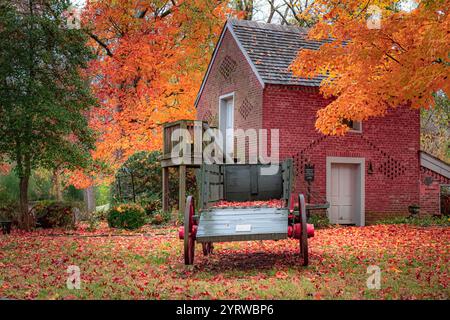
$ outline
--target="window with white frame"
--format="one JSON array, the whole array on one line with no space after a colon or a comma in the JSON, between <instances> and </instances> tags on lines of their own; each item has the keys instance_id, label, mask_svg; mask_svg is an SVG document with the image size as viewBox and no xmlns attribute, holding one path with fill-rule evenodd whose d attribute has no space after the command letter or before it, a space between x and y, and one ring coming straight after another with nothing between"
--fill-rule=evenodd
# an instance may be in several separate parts
<instances>
[{"instance_id":1,"label":"window with white frame","mask_svg":"<svg viewBox=\"0 0 450 320\"><path fill-rule=\"evenodd\" d=\"M234 150L234 92L220 97L219 101L219 128L222 133L224 141L223 140L224 145L223 148L224 154L226 154L233 158Z\"/></svg>"}]
</instances>

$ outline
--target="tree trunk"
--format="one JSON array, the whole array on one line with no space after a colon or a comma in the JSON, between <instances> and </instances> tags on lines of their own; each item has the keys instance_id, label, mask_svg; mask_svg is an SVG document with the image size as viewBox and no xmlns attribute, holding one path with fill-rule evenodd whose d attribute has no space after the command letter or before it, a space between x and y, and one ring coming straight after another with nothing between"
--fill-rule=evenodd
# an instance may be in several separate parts
<instances>
[{"instance_id":1,"label":"tree trunk","mask_svg":"<svg viewBox=\"0 0 450 320\"><path fill-rule=\"evenodd\" d=\"M84 199L86 207L87 213L90 214L96 211L96 204L94 188L95 187L91 186L84 190Z\"/></svg>"},{"instance_id":2,"label":"tree trunk","mask_svg":"<svg viewBox=\"0 0 450 320\"><path fill-rule=\"evenodd\" d=\"M27 231L31 231L33 224L33 220L28 208L28 192L29 180L29 176L23 176L21 177L20 178L19 186L20 192L20 209L21 215L19 221L20 227L25 230Z\"/></svg>"},{"instance_id":3,"label":"tree trunk","mask_svg":"<svg viewBox=\"0 0 450 320\"><path fill-rule=\"evenodd\" d=\"M55 169L53 173L53 183L54 195L57 201L62 201L63 199L62 195L62 191L60 179L60 171L57 169Z\"/></svg>"}]
</instances>

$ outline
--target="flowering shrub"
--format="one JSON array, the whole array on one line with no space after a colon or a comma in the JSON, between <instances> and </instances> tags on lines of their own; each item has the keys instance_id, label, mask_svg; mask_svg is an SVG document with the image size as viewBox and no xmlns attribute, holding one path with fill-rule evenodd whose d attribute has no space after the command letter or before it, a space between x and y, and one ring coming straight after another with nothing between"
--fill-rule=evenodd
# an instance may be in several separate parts
<instances>
[{"instance_id":1,"label":"flowering shrub","mask_svg":"<svg viewBox=\"0 0 450 320\"><path fill-rule=\"evenodd\" d=\"M116 206L109 210L107 220L110 227L114 228L127 229L132 230L137 229L141 227L145 224L146 220L146 216L145 211L140 205L134 204L123 204Z\"/></svg>"}]
</instances>

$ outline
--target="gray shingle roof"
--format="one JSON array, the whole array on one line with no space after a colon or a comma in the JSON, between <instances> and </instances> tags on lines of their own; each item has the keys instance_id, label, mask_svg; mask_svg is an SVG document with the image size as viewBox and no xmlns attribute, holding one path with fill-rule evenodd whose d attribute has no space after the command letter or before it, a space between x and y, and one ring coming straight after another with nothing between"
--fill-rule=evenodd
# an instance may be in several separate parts
<instances>
[{"instance_id":1,"label":"gray shingle roof","mask_svg":"<svg viewBox=\"0 0 450 320\"><path fill-rule=\"evenodd\" d=\"M289 71L289 67L300 49L318 49L323 42L310 40L306 40L307 29L295 26L290 26L261 23L253 21L230 19L229 23L242 46L246 51L257 70L264 83L274 84L314 86L319 86L321 81L325 77L317 77L312 79L308 79L296 77Z\"/></svg>"}]
</instances>

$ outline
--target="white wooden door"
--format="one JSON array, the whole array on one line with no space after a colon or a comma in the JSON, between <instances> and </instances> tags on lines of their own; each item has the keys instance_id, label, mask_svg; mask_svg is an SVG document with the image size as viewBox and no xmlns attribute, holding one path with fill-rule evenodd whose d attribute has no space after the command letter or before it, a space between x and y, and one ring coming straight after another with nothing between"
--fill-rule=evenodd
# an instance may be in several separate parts
<instances>
[{"instance_id":1,"label":"white wooden door","mask_svg":"<svg viewBox=\"0 0 450 320\"><path fill-rule=\"evenodd\" d=\"M331 223L346 224L356 224L356 216L357 204L356 200L360 197L360 191L357 187L357 179L358 165L352 164L331 164L331 172L330 219Z\"/></svg>"},{"instance_id":2,"label":"white wooden door","mask_svg":"<svg viewBox=\"0 0 450 320\"><path fill-rule=\"evenodd\" d=\"M229 99L225 101L225 148L227 154L232 156L234 152L234 106L233 99Z\"/></svg>"}]
</instances>

